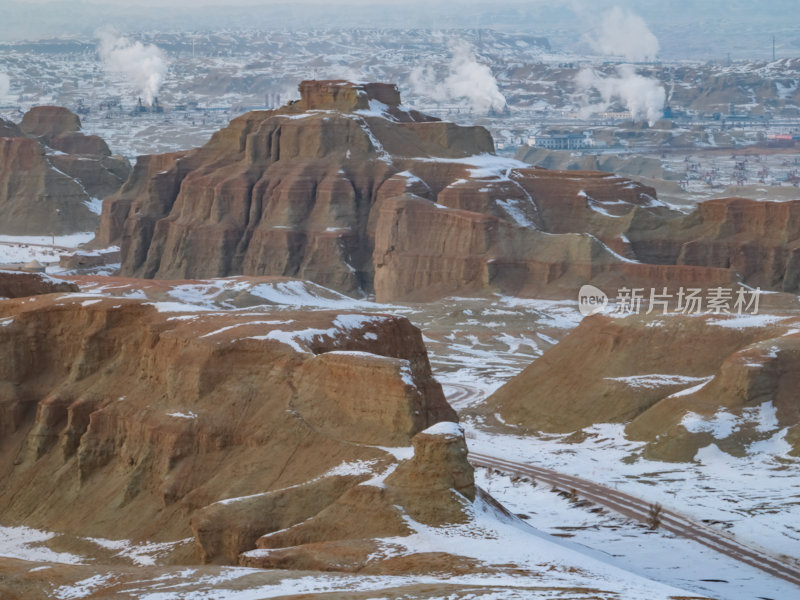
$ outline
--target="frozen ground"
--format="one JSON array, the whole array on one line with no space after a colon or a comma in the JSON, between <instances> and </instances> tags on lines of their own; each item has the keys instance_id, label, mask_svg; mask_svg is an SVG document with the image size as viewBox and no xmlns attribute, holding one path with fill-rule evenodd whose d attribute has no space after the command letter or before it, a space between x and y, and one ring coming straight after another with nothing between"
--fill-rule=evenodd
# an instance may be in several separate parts
<instances>
[{"instance_id":1,"label":"frozen ground","mask_svg":"<svg viewBox=\"0 0 800 600\"><path fill-rule=\"evenodd\" d=\"M20 236L0 235L0 265L25 263L36 259L45 266L58 264L60 254L69 253L80 245L89 241L94 238L94 231L61 236Z\"/></svg>"},{"instance_id":2,"label":"frozen ground","mask_svg":"<svg viewBox=\"0 0 800 600\"><path fill-rule=\"evenodd\" d=\"M600 425L587 430L585 439L579 443L558 435L515 435L512 428L500 431L481 410L482 400L570 332L582 320L576 302L491 296L484 298L451 298L436 304L387 305L349 298L310 283L281 280L269 281L237 278L169 284L125 279L96 277L82 283L87 301L105 295L150 299L160 310L245 310L256 319L276 310L318 309L403 314L422 329L434 372L453 405L462 413L471 450L526 461L609 485L710 523L724 531L777 554L800 557L800 481L797 477L800 461L788 457L779 431L771 440L754 445L748 458L731 458L712 445L700 451L692 464L660 463L637 458L639 444L626 440L619 425ZM660 534L652 534L608 514L573 507L547 490L530 488L478 471L485 488L516 513L525 513L530 524L549 533L572 535L572 541L617 558L634 571L663 583L729 600L746 599L762 583L776 589L762 597L791 600L784 587L765 575L740 568L700 547ZM41 562L76 563L87 558L58 556L46 546L52 534L8 527L0 533L0 555ZM95 541L98 554L91 559L93 565L101 555L117 561L127 558L133 564L157 563L158 547L120 545L109 541ZM413 543L442 549L446 539L427 540L423 529ZM720 427L732 425L720 417L719 422L694 425ZM15 238L13 244L39 243L44 240ZM79 236L56 241L73 245L84 240ZM368 589L374 589L374 580L355 578ZM702 579L720 579L729 583L709 582ZM340 578L330 585L340 586Z\"/></svg>"},{"instance_id":3,"label":"frozen ground","mask_svg":"<svg viewBox=\"0 0 800 600\"><path fill-rule=\"evenodd\" d=\"M503 503L508 509L525 519L530 525L550 534L568 539L577 545L596 549L616 559L632 571L664 583L689 590L696 594L727 600L751 600L768 597L777 600L791 600L798 593L796 587L784 581L770 577L758 570L726 557L697 543L673 535L662 530L650 531L643 525L569 495L567 490L553 491L551 486L515 478L479 467L476 471L476 482Z\"/></svg>"},{"instance_id":4,"label":"frozen ground","mask_svg":"<svg viewBox=\"0 0 800 600\"><path fill-rule=\"evenodd\" d=\"M523 520L505 515L479 498L470 509L473 517L469 524L435 528L409 520L409 526L416 532L409 537L389 538L379 541L378 555L385 557L427 552L457 552L480 562L485 572L452 576L370 576L335 574L299 573L239 568L221 568L209 573L209 568L157 568L159 555L176 544L138 544L89 538L82 540L110 552L107 557L94 557L53 551L44 544L57 537L54 533L19 527L0 527L0 569L4 558L26 561L28 577L46 577L57 572L48 597L63 599L90 598L111 588L116 597L157 600L182 599L251 600L304 594L345 591L350 599L360 592L370 592L369 598L396 598L392 590L403 590L402 598L472 598L517 599L570 598L576 600L596 598L596 590L604 590L603 597L631 600L665 600L677 596L685 597L691 587L653 583L645 574L629 569L624 560L543 533ZM68 583L55 583L64 579L64 566L83 565L88 576L74 575ZM149 567L146 571L110 566L109 557L114 565L129 564ZM273 579L265 584L263 578Z\"/></svg>"}]
</instances>

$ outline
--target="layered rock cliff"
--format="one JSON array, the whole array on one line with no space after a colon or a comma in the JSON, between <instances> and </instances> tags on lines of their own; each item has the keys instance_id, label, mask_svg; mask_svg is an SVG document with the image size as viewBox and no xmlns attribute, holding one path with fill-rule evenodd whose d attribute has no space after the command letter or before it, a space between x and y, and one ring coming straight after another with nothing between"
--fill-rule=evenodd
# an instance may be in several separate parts
<instances>
[{"instance_id":1,"label":"layered rock cliff","mask_svg":"<svg viewBox=\"0 0 800 600\"><path fill-rule=\"evenodd\" d=\"M414 435L438 422L456 419L432 375L420 332L402 317L329 312L168 312L175 304L149 304L138 300L53 294L0 302L0 344L5 358L0 369L0 517L6 525L17 523L86 536L174 541L195 535L198 556L206 561L237 562L239 553L253 549L259 537L293 525L333 506L349 489L396 462L392 454L379 447L409 445ZM468 482L460 476L458 488L468 495ZM295 485L311 492L298 496ZM221 513L220 520L199 516Z\"/></svg>"},{"instance_id":2,"label":"layered rock cliff","mask_svg":"<svg viewBox=\"0 0 800 600\"><path fill-rule=\"evenodd\" d=\"M635 255L642 261L660 264L698 265L731 269L750 285L769 289L793 292L800 290L800 200L784 202L770 202L739 198L712 199L699 204L693 212L680 218L669 220L656 227L631 231L628 236Z\"/></svg>"},{"instance_id":3,"label":"layered rock cliff","mask_svg":"<svg viewBox=\"0 0 800 600\"><path fill-rule=\"evenodd\" d=\"M109 148L100 137L81 134L79 117L62 107L41 106L32 109L24 115L19 127L5 122L0 125L0 206L3 210L4 217L0 226L0 232L15 235L38 234L64 234L95 229L98 221L96 201L116 192L128 176L131 167L125 158L111 155Z\"/></svg>"},{"instance_id":4,"label":"layered rock cliff","mask_svg":"<svg viewBox=\"0 0 800 600\"><path fill-rule=\"evenodd\" d=\"M300 84L301 99L278 110L252 112L235 119L203 147L183 153L141 158L125 186L104 204L97 244L121 243L122 275L150 278L220 277L232 274L289 276L310 280L349 294L374 293L378 299L433 298L453 292L494 290L539 293L552 287L574 290L575 285L612 273L612 278L654 283L703 278L716 282L731 280L728 271L703 270L699 276L689 268L637 266L624 232L642 223L647 224L674 213L656 200L653 189L605 173L548 172L494 156L492 140L484 128L456 126L402 108L396 87L390 85L307 81Z\"/></svg>"}]
</instances>

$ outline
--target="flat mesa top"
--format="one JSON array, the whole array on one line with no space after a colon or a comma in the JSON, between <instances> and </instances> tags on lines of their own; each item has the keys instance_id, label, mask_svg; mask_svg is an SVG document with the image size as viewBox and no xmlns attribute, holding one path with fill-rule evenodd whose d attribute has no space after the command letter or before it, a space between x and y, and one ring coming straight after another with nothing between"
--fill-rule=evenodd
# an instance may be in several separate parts
<instances>
[{"instance_id":1,"label":"flat mesa top","mask_svg":"<svg viewBox=\"0 0 800 600\"><path fill-rule=\"evenodd\" d=\"M306 109L315 110L326 109L351 110L368 109L370 100L376 100L388 106L399 106L401 102L399 90L395 84L375 82L369 83L356 83L344 80L304 80L298 85L301 97L299 103Z\"/></svg>"}]
</instances>

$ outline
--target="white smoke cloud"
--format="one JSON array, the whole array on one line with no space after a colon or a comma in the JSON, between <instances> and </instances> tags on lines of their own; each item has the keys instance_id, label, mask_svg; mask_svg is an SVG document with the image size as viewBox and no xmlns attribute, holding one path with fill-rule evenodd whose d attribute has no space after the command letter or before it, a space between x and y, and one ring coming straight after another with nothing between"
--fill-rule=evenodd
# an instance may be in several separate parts
<instances>
[{"instance_id":1,"label":"white smoke cloud","mask_svg":"<svg viewBox=\"0 0 800 600\"><path fill-rule=\"evenodd\" d=\"M611 12L606 15L597 32L597 37L589 37L588 42L596 51L604 55L620 56L629 61L637 62L655 59L660 49L659 41L641 17L617 6L613 8Z\"/></svg>"},{"instance_id":2,"label":"white smoke cloud","mask_svg":"<svg viewBox=\"0 0 800 600\"><path fill-rule=\"evenodd\" d=\"M634 120L645 120L651 125L663 116L663 111L666 100L666 92L657 80L638 75L632 65L619 65L616 70L617 76L604 76L592 69L586 68L582 69L576 77L576 85L579 90L587 93L594 89L600 94L603 104L587 104L582 111L586 113L605 111L614 101L621 101L631 113Z\"/></svg>"},{"instance_id":3,"label":"white smoke cloud","mask_svg":"<svg viewBox=\"0 0 800 600\"><path fill-rule=\"evenodd\" d=\"M10 79L8 75L0 72L0 97L5 97L9 93L10 87Z\"/></svg>"},{"instance_id":4,"label":"white smoke cloud","mask_svg":"<svg viewBox=\"0 0 800 600\"><path fill-rule=\"evenodd\" d=\"M163 51L155 45L145 45L138 41L133 41L123 36L110 26L97 30L95 34L98 39L98 52L106 72L124 77L128 84L134 87L145 103L151 104L157 95L166 75L168 67L168 62Z\"/></svg>"},{"instance_id":5,"label":"white smoke cloud","mask_svg":"<svg viewBox=\"0 0 800 600\"><path fill-rule=\"evenodd\" d=\"M485 113L490 109L501 110L506 106L506 99L499 90L498 84L489 66L478 62L470 45L460 40L452 46L453 55L447 69L447 73L442 79L431 66L415 68L410 74L409 79L412 90L416 94L430 98L435 101L442 102L467 100L475 111Z\"/></svg>"}]
</instances>

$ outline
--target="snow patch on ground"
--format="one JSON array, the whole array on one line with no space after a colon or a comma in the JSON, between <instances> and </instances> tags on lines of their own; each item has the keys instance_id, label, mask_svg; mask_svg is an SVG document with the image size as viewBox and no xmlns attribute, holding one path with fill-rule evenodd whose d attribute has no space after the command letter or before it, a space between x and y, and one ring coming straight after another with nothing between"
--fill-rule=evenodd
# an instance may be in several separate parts
<instances>
[{"instance_id":1,"label":"snow patch on ground","mask_svg":"<svg viewBox=\"0 0 800 600\"><path fill-rule=\"evenodd\" d=\"M123 557L132 561L135 565L144 566L152 566L156 565L158 556L169 552L179 545L192 542L194 538L188 538L174 542L167 542L159 543L151 542L135 543L128 540L112 540L101 538L85 538L105 549L112 551L116 557Z\"/></svg>"},{"instance_id":2,"label":"snow patch on ground","mask_svg":"<svg viewBox=\"0 0 800 600\"><path fill-rule=\"evenodd\" d=\"M691 433L700 433L707 432L712 434L715 439L724 439L732 435L741 425L738 417L724 410L720 410L710 417L705 417L693 412L687 413L682 419L681 424L685 429Z\"/></svg>"},{"instance_id":3,"label":"snow patch on ground","mask_svg":"<svg viewBox=\"0 0 800 600\"><path fill-rule=\"evenodd\" d=\"M724 319L710 319L706 322L711 325L728 328L741 329L765 327L782 321L790 317L765 314L743 314Z\"/></svg>"},{"instance_id":4,"label":"snow patch on ground","mask_svg":"<svg viewBox=\"0 0 800 600\"><path fill-rule=\"evenodd\" d=\"M322 477L341 476L357 476L372 473L374 467L377 462L376 460L357 460L353 461L346 461L328 470Z\"/></svg>"},{"instance_id":5,"label":"snow patch on ground","mask_svg":"<svg viewBox=\"0 0 800 600\"><path fill-rule=\"evenodd\" d=\"M648 374L646 375L639 375L616 377L608 377L604 379L625 383L628 387L637 388L653 389L668 386L701 382L708 382L708 377L694 377L671 374Z\"/></svg>"},{"instance_id":6,"label":"snow patch on ground","mask_svg":"<svg viewBox=\"0 0 800 600\"><path fill-rule=\"evenodd\" d=\"M424 430L422 433L430 435L437 435L453 437L464 437L464 432L462 428L458 423L447 421L442 421Z\"/></svg>"},{"instance_id":7,"label":"snow patch on ground","mask_svg":"<svg viewBox=\"0 0 800 600\"><path fill-rule=\"evenodd\" d=\"M197 416L194 412L188 411L190 412L175 412L167 413L167 417L168 416L176 418L192 420L197 418Z\"/></svg>"},{"instance_id":8,"label":"snow patch on ground","mask_svg":"<svg viewBox=\"0 0 800 600\"><path fill-rule=\"evenodd\" d=\"M113 573L98 575L79 581L74 584L58 587L53 596L59 600L72 600L89 597L109 584L115 577Z\"/></svg>"},{"instance_id":9,"label":"snow patch on ground","mask_svg":"<svg viewBox=\"0 0 800 600\"><path fill-rule=\"evenodd\" d=\"M53 551L41 544L56 537L56 533L44 531L22 526L16 527L6 527L0 526L0 556L34 562L48 562L66 564L85 564L85 558L67 553Z\"/></svg>"},{"instance_id":10,"label":"snow patch on ground","mask_svg":"<svg viewBox=\"0 0 800 600\"><path fill-rule=\"evenodd\" d=\"M550 586L589 587L606 590L627 600L640 599L653 600L688 595L685 590L658 583L626 570L603 554L552 537L530 526L518 519L501 514L494 508L479 498L473 504L464 506L472 518L468 524L431 527L406 518L414 533L406 537L382 538L380 555L385 557L428 552L453 553L473 558L488 565L514 565L534 572L547 571L546 583ZM516 575L488 573L484 575L451 578L461 583L472 578L483 580L484 585L492 584L524 587L530 578Z\"/></svg>"}]
</instances>

